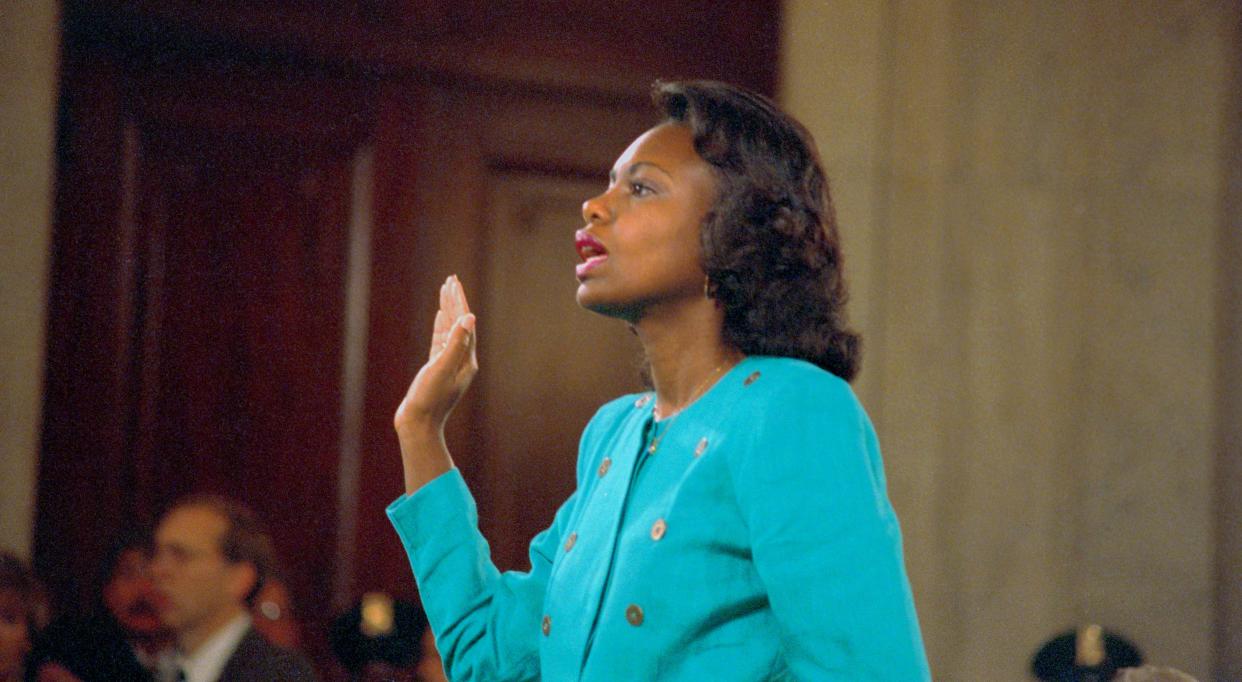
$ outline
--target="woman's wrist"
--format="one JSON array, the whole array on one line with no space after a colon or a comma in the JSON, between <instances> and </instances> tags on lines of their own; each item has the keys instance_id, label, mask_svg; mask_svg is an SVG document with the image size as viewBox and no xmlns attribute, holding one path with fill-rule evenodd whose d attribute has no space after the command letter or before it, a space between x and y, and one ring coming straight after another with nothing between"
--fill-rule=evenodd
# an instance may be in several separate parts
<instances>
[{"instance_id":1,"label":"woman's wrist","mask_svg":"<svg viewBox=\"0 0 1242 682\"><path fill-rule=\"evenodd\" d=\"M453 465L445 443L443 426L432 420L414 419L403 421L397 430L403 465L406 494L411 494L426 483L451 469Z\"/></svg>"},{"instance_id":2,"label":"woman's wrist","mask_svg":"<svg viewBox=\"0 0 1242 682\"><path fill-rule=\"evenodd\" d=\"M416 462L408 459L404 461L404 472L405 494L411 495L431 481L449 471L453 468L452 462L445 450L442 457L436 458L428 458Z\"/></svg>"},{"instance_id":3,"label":"woman's wrist","mask_svg":"<svg viewBox=\"0 0 1242 682\"><path fill-rule=\"evenodd\" d=\"M402 417L394 426L403 447L408 443L443 441L444 421L427 414L410 414Z\"/></svg>"}]
</instances>

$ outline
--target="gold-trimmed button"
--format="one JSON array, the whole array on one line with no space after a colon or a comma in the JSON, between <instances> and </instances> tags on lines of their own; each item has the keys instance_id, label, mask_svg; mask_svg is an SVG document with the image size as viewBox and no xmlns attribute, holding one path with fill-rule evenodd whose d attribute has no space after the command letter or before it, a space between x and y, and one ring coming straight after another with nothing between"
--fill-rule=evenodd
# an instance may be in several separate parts
<instances>
[{"instance_id":1,"label":"gold-trimmed button","mask_svg":"<svg viewBox=\"0 0 1242 682\"><path fill-rule=\"evenodd\" d=\"M551 620L549 615L544 615L541 622L541 631L544 636L548 636L550 634L551 624Z\"/></svg>"},{"instance_id":2,"label":"gold-trimmed button","mask_svg":"<svg viewBox=\"0 0 1242 682\"><path fill-rule=\"evenodd\" d=\"M667 523L662 519L657 519L652 526L650 533L651 538L655 541L659 541L664 536L667 529Z\"/></svg>"},{"instance_id":3,"label":"gold-trimmed button","mask_svg":"<svg viewBox=\"0 0 1242 682\"><path fill-rule=\"evenodd\" d=\"M634 406L636 408L641 408L646 406L650 401L650 395L644 395L635 401Z\"/></svg>"},{"instance_id":4,"label":"gold-trimmed button","mask_svg":"<svg viewBox=\"0 0 1242 682\"><path fill-rule=\"evenodd\" d=\"M635 604L630 604L626 609L625 615L627 622L633 626L641 626L644 621L644 614L642 608Z\"/></svg>"},{"instance_id":5,"label":"gold-trimmed button","mask_svg":"<svg viewBox=\"0 0 1242 682\"><path fill-rule=\"evenodd\" d=\"M694 456L699 457L703 455L707 448L709 443L708 439L705 437L698 442L694 451Z\"/></svg>"},{"instance_id":6,"label":"gold-trimmed button","mask_svg":"<svg viewBox=\"0 0 1242 682\"><path fill-rule=\"evenodd\" d=\"M574 546L576 544L577 534L576 532L571 532L567 538L564 545L564 550L567 552L571 550Z\"/></svg>"},{"instance_id":7,"label":"gold-trimmed button","mask_svg":"<svg viewBox=\"0 0 1242 682\"><path fill-rule=\"evenodd\" d=\"M754 383L761 375L760 371L753 371L744 381L744 386L748 386Z\"/></svg>"},{"instance_id":8,"label":"gold-trimmed button","mask_svg":"<svg viewBox=\"0 0 1242 682\"><path fill-rule=\"evenodd\" d=\"M647 450L649 454L655 454L657 450L659 441L658 439L652 441Z\"/></svg>"},{"instance_id":9,"label":"gold-trimmed button","mask_svg":"<svg viewBox=\"0 0 1242 682\"><path fill-rule=\"evenodd\" d=\"M601 462L598 468L597 473L599 477L603 477L609 470L611 466L611 458L605 457Z\"/></svg>"}]
</instances>

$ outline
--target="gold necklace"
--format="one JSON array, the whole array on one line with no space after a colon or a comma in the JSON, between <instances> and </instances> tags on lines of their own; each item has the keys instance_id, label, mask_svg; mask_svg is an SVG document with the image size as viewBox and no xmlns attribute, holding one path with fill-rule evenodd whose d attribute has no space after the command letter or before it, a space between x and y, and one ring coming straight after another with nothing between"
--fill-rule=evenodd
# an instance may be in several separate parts
<instances>
[{"instance_id":1,"label":"gold necklace","mask_svg":"<svg viewBox=\"0 0 1242 682\"><path fill-rule=\"evenodd\" d=\"M669 431L673 423L680 415L686 409L701 397L714 382L725 372L726 368L730 369L740 361L729 358L716 366L713 370L704 380L699 383L691 393L691 397L681 406L668 415L661 415L657 398L652 410L655 421L651 427L655 429L657 423L666 419L668 420L662 432L654 436L652 441L648 448L648 454L654 454L663 438Z\"/></svg>"}]
</instances>

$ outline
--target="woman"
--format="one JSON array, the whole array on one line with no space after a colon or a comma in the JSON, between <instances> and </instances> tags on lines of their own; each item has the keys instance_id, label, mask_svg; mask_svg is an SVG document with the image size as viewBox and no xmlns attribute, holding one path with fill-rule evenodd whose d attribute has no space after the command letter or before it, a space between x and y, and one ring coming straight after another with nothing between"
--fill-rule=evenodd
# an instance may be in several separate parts
<instances>
[{"instance_id":1,"label":"woman","mask_svg":"<svg viewBox=\"0 0 1242 682\"><path fill-rule=\"evenodd\" d=\"M577 233L579 305L630 324L644 346L654 391L607 403L590 422L581 439L576 490L530 547L531 572L499 574L478 531L473 501L453 465L443 439L443 423L477 371L475 323L459 281L452 277L442 286L430 353L395 416L408 493L387 510L409 556L451 680L568 679L596 680L927 679L929 675L902 559L899 528L887 497L875 433L847 383L857 370L858 338L844 328L845 286L827 186L808 133L762 97L715 82L657 84L655 98L666 119L634 141L615 163L607 190L583 204L585 227Z\"/></svg>"}]
</instances>

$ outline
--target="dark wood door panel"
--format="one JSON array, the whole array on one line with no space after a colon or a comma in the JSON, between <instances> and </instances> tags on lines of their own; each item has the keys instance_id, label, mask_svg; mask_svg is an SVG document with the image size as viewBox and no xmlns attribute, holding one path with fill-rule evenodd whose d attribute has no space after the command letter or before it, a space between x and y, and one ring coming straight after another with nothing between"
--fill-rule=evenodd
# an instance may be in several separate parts
<instances>
[{"instance_id":1,"label":"dark wood door panel","mask_svg":"<svg viewBox=\"0 0 1242 682\"><path fill-rule=\"evenodd\" d=\"M574 489L579 434L600 405L619 395L640 390L641 348L625 324L587 312L576 305L574 231L582 225L580 202L601 190L601 183L549 175L493 175L490 194L495 219L488 224L485 274L478 297L481 321L479 395L486 416L482 446L485 475L492 496L487 525L497 563L506 568L529 568L526 547L534 535L549 525L557 508Z\"/></svg>"},{"instance_id":2,"label":"dark wood door panel","mask_svg":"<svg viewBox=\"0 0 1242 682\"><path fill-rule=\"evenodd\" d=\"M339 393L345 259L351 190L351 156L308 153L293 140L282 150L270 139L261 155L227 146L191 149L183 133L177 148L148 147L142 191L144 200L160 207L145 214L142 227L160 258L149 263L153 286L148 289L142 334L154 342L140 369L148 374L139 408L144 416L139 431L153 434L147 452L135 452L149 471L161 472L160 503L189 489L214 489L246 499L270 522L286 555L330 556L333 550L336 444L339 437ZM277 482L291 500L323 500L312 509L289 509L269 493ZM307 596L329 594L328 584L306 585L295 593Z\"/></svg>"},{"instance_id":3,"label":"dark wood door panel","mask_svg":"<svg viewBox=\"0 0 1242 682\"><path fill-rule=\"evenodd\" d=\"M186 82L92 53L66 82L66 102L75 135L62 143L53 299L61 301L49 322L49 368L36 537L36 558L67 604L90 604L90 581L112 535L125 524L151 524L173 499L193 491L221 492L251 505L269 525L288 573L287 580L310 633L320 633L331 611L338 521L337 487L346 255L355 194L353 175L357 148L374 134L373 97L355 97L351 113L331 122L345 104L339 94L359 91L348 83L325 97L323 81L302 76L282 81L281 71L249 73L247 83L268 80L280 98L239 95L223 105L236 71L206 68ZM309 640L312 651L326 655L322 635ZM101 176L96 165L102 152L113 173Z\"/></svg>"}]
</instances>

